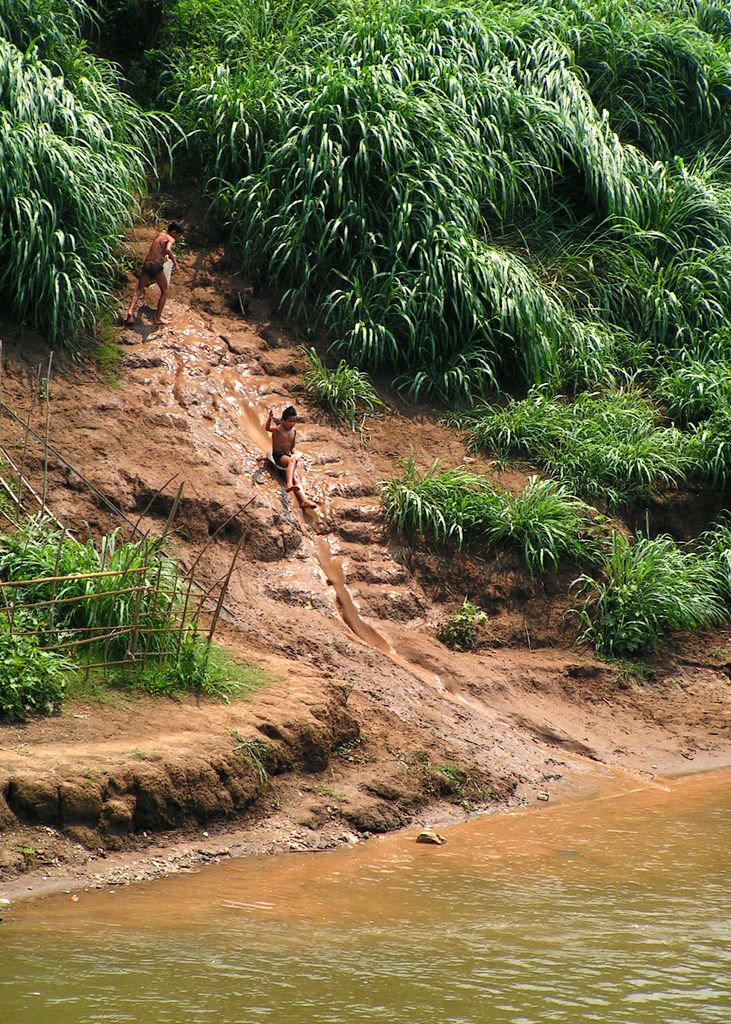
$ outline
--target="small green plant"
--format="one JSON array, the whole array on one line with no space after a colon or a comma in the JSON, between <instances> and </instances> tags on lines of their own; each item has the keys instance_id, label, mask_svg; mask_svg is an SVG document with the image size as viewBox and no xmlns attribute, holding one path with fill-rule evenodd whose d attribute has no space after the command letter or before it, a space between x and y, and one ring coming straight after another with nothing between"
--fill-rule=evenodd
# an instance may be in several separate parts
<instances>
[{"instance_id":1,"label":"small green plant","mask_svg":"<svg viewBox=\"0 0 731 1024\"><path fill-rule=\"evenodd\" d=\"M238 730L232 729L231 734L237 742L234 748L235 752L240 752L251 764L257 776L262 787L266 787L269 782L269 775L266 764L268 756L268 748L265 742L255 737L246 737Z\"/></svg>"},{"instance_id":2,"label":"small green plant","mask_svg":"<svg viewBox=\"0 0 731 1024\"><path fill-rule=\"evenodd\" d=\"M322 784L315 787L315 792L336 802L341 803L347 799L344 795L340 794L330 786Z\"/></svg>"},{"instance_id":3,"label":"small green plant","mask_svg":"<svg viewBox=\"0 0 731 1024\"><path fill-rule=\"evenodd\" d=\"M38 850L32 847L20 846L16 848L23 857L24 861L24 866L28 869L33 868L38 856Z\"/></svg>"},{"instance_id":4,"label":"small green plant","mask_svg":"<svg viewBox=\"0 0 731 1024\"><path fill-rule=\"evenodd\" d=\"M465 599L462 605L444 621L437 633L437 638L448 647L457 651L465 651L474 650L481 628L487 620L487 615L473 604Z\"/></svg>"},{"instance_id":5,"label":"small green plant","mask_svg":"<svg viewBox=\"0 0 731 1024\"><path fill-rule=\"evenodd\" d=\"M646 685L652 681L653 677L653 672L648 666L638 662L625 659L609 660L610 664L616 667L616 684L618 689L623 690L629 690L633 684Z\"/></svg>"},{"instance_id":6,"label":"small green plant","mask_svg":"<svg viewBox=\"0 0 731 1024\"><path fill-rule=\"evenodd\" d=\"M342 359L334 369L328 369L322 362L315 349L309 349L306 353L309 363L309 368L303 376L303 386L306 397L320 406L338 423L345 422L355 431L363 428L366 416L376 414L386 408L384 403L376 393L368 375L349 365Z\"/></svg>"},{"instance_id":7,"label":"small green plant","mask_svg":"<svg viewBox=\"0 0 731 1024\"><path fill-rule=\"evenodd\" d=\"M59 710L64 697L65 685L65 674L69 667L67 660L57 653L41 650L37 637L13 634L3 627L0 631L0 719L11 721L22 721L31 716L49 714Z\"/></svg>"}]
</instances>

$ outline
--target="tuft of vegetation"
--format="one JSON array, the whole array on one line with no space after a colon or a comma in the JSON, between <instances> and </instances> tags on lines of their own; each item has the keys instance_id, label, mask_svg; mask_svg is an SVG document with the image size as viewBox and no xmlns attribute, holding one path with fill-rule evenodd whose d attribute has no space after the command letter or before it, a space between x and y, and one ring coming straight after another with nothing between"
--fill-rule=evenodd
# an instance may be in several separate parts
<instances>
[{"instance_id":1,"label":"tuft of vegetation","mask_svg":"<svg viewBox=\"0 0 731 1024\"><path fill-rule=\"evenodd\" d=\"M183 633L178 650L170 657L159 660L153 660L119 677L119 681L124 687L158 696L165 696L175 698L184 693L193 693L228 703L232 699L244 699L266 682L266 674L254 664L233 663L222 649L202 639L195 623L190 623Z\"/></svg>"},{"instance_id":2,"label":"tuft of vegetation","mask_svg":"<svg viewBox=\"0 0 731 1024\"><path fill-rule=\"evenodd\" d=\"M673 484L688 477L692 464L687 437L676 428L657 426L657 417L647 397L637 389L582 394L572 402L535 388L522 400L509 400L504 406L480 405L468 413L451 417L452 421L466 426L469 447L494 453L503 461L511 457L529 458L539 463L545 471L589 499L603 499L613 506L648 495L654 486Z\"/></svg>"},{"instance_id":3,"label":"tuft of vegetation","mask_svg":"<svg viewBox=\"0 0 731 1024\"><path fill-rule=\"evenodd\" d=\"M462 469L439 471L438 462L420 476L412 460L405 463L402 479L394 479L385 485L382 496L383 515L400 533L414 537L421 536L440 542L454 541L458 547L470 539L488 548L509 547L517 549L531 573L557 567L561 559L587 560L595 557L592 537L591 509L556 482L531 477L522 492L516 495L492 485L486 478Z\"/></svg>"},{"instance_id":4,"label":"tuft of vegetation","mask_svg":"<svg viewBox=\"0 0 731 1024\"><path fill-rule=\"evenodd\" d=\"M592 643L600 655L616 658L624 658L652 650L665 635L673 631L690 631L720 623L729 616L724 597L725 581L715 560L696 553L682 550L672 538L663 536L652 539L640 536L633 541L614 531L602 562L598 579L583 574L574 584L578 596L584 599L579 614L585 628L581 638Z\"/></svg>"},{"instance_id":5,"label":"tuft of vegetation","mask_svg":"<svg viewBox=\"0 0 731 1024\"><path fill-rule=\"evenodd\" d=\"M487 620L487 615L476 606L465 599L462 605L443 622L437 633L438 640L452 650L461 651L469 651L475 648L480 631Z\"/></svg>"},{"instance_id":6,"label":"tuft of vegetation","mask_svg":"<svg viewBox=\"0 0 731 1024\"><path fill-rule=\"evenodd\" d=\"M22 721L31 716L50 714L58 710L63 700L65 689L65 674L70 665L59 653L41 650L37 637L13 634L3 627L0 631L0 720L11 721Z\"/></svg>"},{"instance_id":7,"label":"tuft of vegetation","mask_svg":"<svg viewBox=\"0 0 731 1024\"><path fill-rule=\"evenodd\" d=\"M309 349L306 353L309 363L309 368L303 376L303 386L306 397L323 408L336 423L346 422L355 431L363 428L367 415L373 415L387 407L377 394L367 374L349 365L342 359L334 369L327 368L319 357L315 349Z\"/></svg>"}]
</instances>

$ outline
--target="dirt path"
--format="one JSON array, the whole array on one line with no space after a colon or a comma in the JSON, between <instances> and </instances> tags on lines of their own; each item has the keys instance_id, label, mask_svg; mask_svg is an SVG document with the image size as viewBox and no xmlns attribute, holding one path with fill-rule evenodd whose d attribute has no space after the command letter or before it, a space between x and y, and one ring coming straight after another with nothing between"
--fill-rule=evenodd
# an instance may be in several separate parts
<instances>
[{"instance_id":1,"label":"dirt path","mask_svg":"<svg viewBox=\"0 0 731 1024\"><path fill-rule=\"evenodd\" d=\"M652 684L618 690L615 670L572 645L575 628L565 616L569 573L532 581L513 558L441 557L403 547L385 529L379 513L379 482L397 471L402 438L414 438L413 453L420 464L467 460L459 434L441 425L437 411L403 409L374 424L366 438L334 429L301 399L303 358L295 337L273 318L266 303L251 296L246 282L221 272L219 251L195 250L173 280L166 328L152 330L150 306L137 327L120 331L123 367L121 387L106 386L93 371L66 367L53 381L50 432L52 446L128 517L136 520L153 499L141 525L158 531L179 483L185 483L174 548L188 563L223 523L248 502L214 540L199 568L203 586L219 580L243 531L247 540L228 595L224 640L236 653L263 666L274 680L243 705L72 702L60 717L0 732L0 868L6 875L38 864L41 849L50 873L89 858L89 850L136 848L162 827L178 837L224 826L244 814L263 817L258 829L310 846L400 826L443 799L471 808L550 793L566 774L600 761L644 778L694 763L724 763L730 750L729 683L731 641L727 632L689 642L657 661ZM267 409L293 402L304 415L299 432L308 488L321 504L317 515L303 515L264 462L268 439L260 424ZM120 525L114 514L57 459L50 460L49 490L53 512L72 528L94 532ZM474 654L453 654L433 637L445 610L468 595L490 611L489 642ZM19 412L27 408L27 369L45 358L35 339L4 330L5 401ZM233 735L264 738L271 757L265 786ZM30 447L26 457L28 475L39 480L41 452ZM5 442L17 440L17 430L7 418L0 425ZM477 458L475 467L494 474L494 466ZM151 232L140 230L137 243L142 251ZM458 766L463 775L440 771L438 765ZM506 484L520 483L520 474L504 474Z\"/></svg>"}]
</instances>

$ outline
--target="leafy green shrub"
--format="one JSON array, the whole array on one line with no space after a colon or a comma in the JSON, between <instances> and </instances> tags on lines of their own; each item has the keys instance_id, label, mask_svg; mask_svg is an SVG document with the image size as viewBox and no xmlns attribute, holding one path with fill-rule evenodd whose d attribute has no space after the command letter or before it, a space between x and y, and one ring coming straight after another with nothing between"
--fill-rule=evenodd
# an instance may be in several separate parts
<instances>
[{"instance_id":1,"label":"leafy green shrub","mask_svg":"<svg viewBox=\"0 0 731 1024\"><path fill-rule=\"evenodd\" d=\"M583 574L575 583L578 595L585 599L579 613L585 628L581 638L592 643L601 655L620 658L651 650L666 634L677 630L690 631L722 622L729 616L723 598L724 580L714 560L684 551L668 535L655 538L639 537L632 541L615 531L601 566L601 575L598 580Z\"/></svg>"},{"instance_id":2,"label":"leafy green shrub","mask_svg":"<svg viewBox=\"0 0 731 1024\"><path fill-rule=\"evenodd\" d=\"M593 558L594 545L590 535L591 520L589 507L569 493L565 487L553 481L531 477L522 492L515 496L494 486L484 477L459 468L440 472L437 462L419 477L413 462L406 462L402 480L394 479L385 485L382 496L382 508L385 518L401 533L413 536L421 535L440 542L454 541L458 546L471 539L488 547L515 547L531 572L557 566L562 558Z\"/></svg>"},{"instance_id":3,"label":"leafy green shrub","mask_svg":"<svg viewBox=\"0 0 731 1024\"><path fill-rule=\"evenodd\" d=\"M467 651L474 649L481 628L487 620L487 615L473 604L465 600L458 610L450 615L442 624L437 633L437 639L452 650Z\"/></svg>"},{"instance_id":4,"label":"leafy green shrub","mask_svg":"<svg viewBox=\"0 0 731 1024\"><path fill-rule=\"evenodd\" d=\"M23 720L33 715L48 714L58 710L62 702L65 688L64 674L69 666L67 661L57 653L40 650L37 637L12 633L3 627L0 631L0 719L12 721Z\"/></svg>"},{"instance_id":5,"label":"leafy green shrub","mask_svg":"<svg viewBox=\"0 0 731 1024\"><path fill-rule=\"evenodd\" d=\"M646 496L656 484L666 485L683 480L688 476L692 463L686 436L676 429L656 426L654 412L646 396L635 390L580 395L573 403L535 389L523 400L509 400L503 408L485 404L452 419L466 426L469 447L496 453L502 459L512 456L522 456L536 461L551 475L586 497L604 499L614 506L631 499Z\"/></svg>"},{"instance_id":6,"label":"leafy green shrub","mask_svg":"<svg viewBox=\"0 0 731 1024\"><path fill-rule=\"evenodd\" d=\"M303 377L303 386L306 397L320 406L328 412L336 423L345 422L354 430L363 426L366 417L386 408L385 405L375 391L367 374L349 365L342 359L334 369L328 369L323 363L314 349L309 349L307 353L310 366Z\"/></svg>"}]
</instances>

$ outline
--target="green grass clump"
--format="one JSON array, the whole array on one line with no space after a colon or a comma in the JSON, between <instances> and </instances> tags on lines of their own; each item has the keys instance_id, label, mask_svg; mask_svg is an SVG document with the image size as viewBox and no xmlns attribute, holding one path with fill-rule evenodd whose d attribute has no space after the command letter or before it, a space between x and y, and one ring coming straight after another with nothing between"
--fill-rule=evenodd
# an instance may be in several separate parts
<instances>
[{"instance_id":1,"label":"green grass clump","mask_svg":"<svg viewBox=\"0 0 731 1024\"><path fill-rule=\"evenodd\" d=\"M22 721L31 716L54 713L59 708L63 700L65 688L65 674L69 667L68 663L59 653L41 650L37 637L13 634L4 626L0 631L0 721Z\"/></svg>"},{"instance_id":2,"label":"green grass clump","mask_svg":"<svg viewBox=\"0 0 731 1024\"><path fill-rule=\"evenodd\" d=\"M452 418L466 427L469 447L496 454L501 461L513 456L534 460L548 473L588 499L605 499L612 507L637 498L647 497L655 486L674 484L687 478L693 463L686 436L676 428L656 425L657 416L646 396L638 390L622 390L605 393L584 393L572 401L553 396L541 389L533 389L525 399L508 401L505 406L479 405L467 414Z\"/></svg>"},{"instance_id":3,"label":"green grass clump","mask_svg":"<svg viewBox=\"0 0 731 1024\"><path fill-rule=\"evenodd\" d=\"M593 558L594 545L591 535L591 509L555 481L531 477L522 492L516 496L493 485L484 477L461 469L440 471L436 462L424 474L419 475L413 462L406 462L402 479L394 479L385 485L382 496L383 515L400 533L416 537L421 536L440 542L454 541L458 546L470 540L489 548L506 547L517 549L531 573L557 567L562 558L581 559Z\"/></svg>"},{"instance_id":4,"label":"green grass clump","mask_svg":"<svg viewBox=\"0 0 731 1024\"><path fill-rule=\"evenodd\" d=\"M590 534L591 522L589 507L569 492L565 486L554 481L531 476L523 491L514 496L504 491L497 492L500 500L492 504L480 534L488 547L511 547L517 549L531 573L557 568L560 560L567 559L582 561L592 560L594 556L594 541Z\"/></svg>"},{"instance_id":5,"label":"green grass clump","mask_svg":"<svg viewBox=\"0 0 731 1024\"><path fill-rule=\"evenodd\" d=\"M462 605L443 622L437 633L438 640L452 650L461 651L474 650L481 628L487 620L487 615L471 602L465 600Z\"/></svg>"},{"instance_id":6,"label":"green grass clump","mask_svg":"<svg viewBox=\"0 0 731 1024\"><path fill-rule=\"evenodd\" d=\"M584 599L579 613L585 628L581 639L591 642L602 656L622 658L651 650L664 636L673 631L690 631L720 623L728 617L723 591L724 580L716 560L683 550L668 535L655 538L637 537L633 541L615 531L600 567L601 573L598 579L583 574L576 582L577 594Z\"/></svg>"},{"instance_id":7,"label":"green grass clump","mask_svg":"<svg viewBox=\"0 0 731 1024\"><path fill-rule=\"evenodd\" d=\"M364 426L366 417L385 409L385 405L374 389L368 375L341 360L335 368L330 369L325 366L314 349L307 350L309 368L303 376L303 386L306 397L323 408L337 423L346 422L353 431Z\"/></svg>"},{"instance_id":8,"label":"green grass clump","mask_svg":"<svg viewBox=\"0 0 731 1024\"><path fill-rule=\"evenodd\" d=\"M232 699L244 699L267 681L266 673L256 665L234 662L223 649L204 640L198 632L195 623L190 623L183 635L179 649L166 659L150 661L141 668L121 676L119 681L126 687L158 696L176 697L183 693L193 693L213 699L228 702Z\"/></svg>"},{"instance_id":9,"label":"green grass clump","mask_svg":"<svg viewBox=\"0 0 731 1024\"><path fill-rule=\"evenodd\" d=\"M731 407L731 363L727 360L708 360L694 359L673 366L661 375L657 387L657 397L666 406L668 415L672 420L681 424L692 424L706 419L714 413Z\"/></svg>"}]
</instances>

